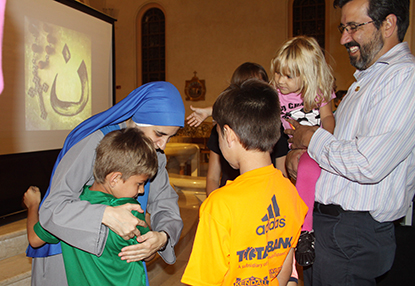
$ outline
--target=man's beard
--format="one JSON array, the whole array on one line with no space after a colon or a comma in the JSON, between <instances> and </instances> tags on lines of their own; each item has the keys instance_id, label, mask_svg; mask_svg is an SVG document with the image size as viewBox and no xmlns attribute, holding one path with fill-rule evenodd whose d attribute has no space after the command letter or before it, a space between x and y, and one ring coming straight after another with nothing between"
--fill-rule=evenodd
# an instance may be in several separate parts
<instances>
[{"instance_id":1,"label":"man's beard","mask_svg":"<svg viewBox=\"0 0 415 286\"><path fill-rule=\"evenodd\" d=\"M365 70L371 65L373 60L379 52L383 47L384 43L383 39L379 30L377 30L374 35L373 40L368 43L361 45L354 41L347 43L344 45L347 49L349 53L350 62L352 66L359 70ZM353 46L359 47L360 56L351 56L349 48Z\"/></svg>"}]
</instances>

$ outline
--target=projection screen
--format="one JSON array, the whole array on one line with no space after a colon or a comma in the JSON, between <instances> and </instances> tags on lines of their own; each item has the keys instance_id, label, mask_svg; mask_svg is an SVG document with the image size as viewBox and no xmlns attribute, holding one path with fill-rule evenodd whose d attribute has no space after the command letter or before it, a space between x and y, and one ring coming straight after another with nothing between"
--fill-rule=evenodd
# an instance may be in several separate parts
<instances>
[{"instance_id":1,"label":"projection screen","mask_svg":"<svg viewBox=\"0 0 415 286\"><path fill-rule=\"evenodd\" d=\"M53 165L67 135L80 122L93 115L109 108L114 102L115 87L114 64L114 19L73 0L8 0L6 5L2 51L2 65L4 77L4 89L0 96L0 180L3 182L0 187L0 225L6 224L24 217L26 213L22 201L23 194L30 185L38 186L43 194L47 189Z\"/></svg>"},{"instance_id":2,"label":"projection screen","mask_svg":"<svg viewBox=\"0 0 415 286\"><path fill-rule=\"evenodd\" d=\"M61 148L64 140L70 130L87 118L112 106L114 100L113 49L113 28L114 20L76 1L32 0L10 0L6 4L3 46L3 56L4 90L0 97L0 155L56 149ZM73 8L80 7L83 11Z\"/></svg>"}]
</instances>

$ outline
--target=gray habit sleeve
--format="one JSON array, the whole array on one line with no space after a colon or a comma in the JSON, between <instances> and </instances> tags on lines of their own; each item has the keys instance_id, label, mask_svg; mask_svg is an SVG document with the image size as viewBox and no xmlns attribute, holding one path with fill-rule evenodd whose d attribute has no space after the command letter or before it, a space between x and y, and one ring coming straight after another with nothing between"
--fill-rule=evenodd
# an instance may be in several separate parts
<instances>
[{"instance_id":1,"label":"gray habit sleeve","mask_svg":"<svg viewBox=\"0 0 415 286\"><path fill-rule=\"evenodd\" d=\"M166 231L170 237L169 241L164 251L159 251L160 256L164 259L165 262L171 264L175 263L176 259L174 247L179 240L183 226L183 222L180 216L180 212L178 204L178 196L177 194L170 184L168 174L166 168L166 157L162 152L157 152L158 154L159 166L157 175L151 183L149 197L147 206L147 210L151 215L151 225L153 230L158 231Z\"/></svg>"},{"instance_id":2,"label":"gray habit sleeve","mask_svg":"<svg viewBox=\"0 0 415 286\"><path fill-rule=\"evenodd\" d=\"M98 255L102 253L104 247L108 229L101 222L106 205L92 205L88 202L78 200L84 185L93 183L93 166L95 158L95 149L97 145L103 137L101 130L96 132L85 138L79 142L68 151L62 159L55 172L52 182L50 193L40 208L39 217L40 224L47 230L59 238L67 243L85 251Z\"/></svg>"}]
</instances>

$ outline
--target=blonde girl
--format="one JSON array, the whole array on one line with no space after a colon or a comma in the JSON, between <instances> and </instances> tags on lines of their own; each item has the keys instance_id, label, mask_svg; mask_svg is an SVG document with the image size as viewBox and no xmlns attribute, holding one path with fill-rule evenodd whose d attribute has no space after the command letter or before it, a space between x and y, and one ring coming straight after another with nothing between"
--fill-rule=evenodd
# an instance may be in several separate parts
<instances>
[{"instance_id":1,"label":"blonde girl","mask_svg":"<svg viewBox=\"0 0 415 286\"><path fill-rule=\"evenodd\" d=\"M331 69L327 63L323 52L314 37L298 36L285 42L271 61L271 84L278 90L281 104L281 116L284 129L292 129L287 119L294 119L304 125L319 125L333 134L335 122L330 102L335 97L334 90L334 79ZM296 251L296 261L303 266L311 265L314 260L314 240L312 214L314 203L315 184L320 174L320 168L316 162L310 158L307 152L301 156L298 169L296 184L297 189L300 195L309 208L303 227Z\"/></svg>"}]
</instances>

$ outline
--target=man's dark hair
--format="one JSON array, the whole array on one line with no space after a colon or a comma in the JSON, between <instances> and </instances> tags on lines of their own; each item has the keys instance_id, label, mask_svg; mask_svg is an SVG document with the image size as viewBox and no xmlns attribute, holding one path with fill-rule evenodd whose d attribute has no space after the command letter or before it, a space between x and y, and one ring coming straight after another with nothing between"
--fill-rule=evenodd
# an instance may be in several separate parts
<instances>
[{"instance_id":1,"label":"man's dark hair","mask_svg":"<svg viewBox=\"0 0 415 286\"><path fill-rule=\"evenodd\" d=\"M404 38L409 25L409 14L410 0L368 0L369 6L367 14L374 22L375 26L378 30L388 15L393 14L397 17L398 35L399 41L402 42ZM354 0L335 0L333 4L335 8L337 7L341 8L349 2Z\"/></svg>"},{"instance_id":2,"label":"man's dark hair","mask_svg":"<svg viewBox=\"0 0 415 286\"><path fill-rule=\"evenodd\" d=\"M224 91L217 99L213 106L212 116L222 130L222 136L224 125L228 125L237 135L243 147L247 150L257 150L270 153L280 136L280 128L281 124L280 117L280 107L278 95L276 91L272 86L257 79L250 79L239 85L233 84Z\"/></svg>"}]
</instances>

